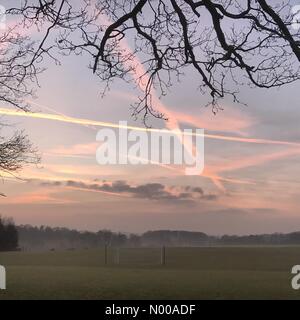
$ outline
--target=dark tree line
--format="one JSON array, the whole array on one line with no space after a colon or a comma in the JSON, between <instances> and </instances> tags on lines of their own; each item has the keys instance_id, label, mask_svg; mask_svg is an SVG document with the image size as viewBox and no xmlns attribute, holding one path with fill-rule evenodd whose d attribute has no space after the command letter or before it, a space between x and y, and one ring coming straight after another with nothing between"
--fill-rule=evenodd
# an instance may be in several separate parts
<instances>
[{"instance_id":1,"label":"dark tree line","mask_svg":"<svg viewBox=\"0 0 300 320\"><path fill-rule=\"evenodd\" d=\"M154 231L149 231L140 235L134 234L115 233L108 230L103 230L96 232L82 232L65 228L35 227L28 225L17 227L19 235L21 249L26 250L52 250L87 249L103 247L105 245L113 247L159 247L163 246L174 247L192 247L207 246L232 245L300 245L300 232L285 234L276 233L272 234L238 236L225 235L219 237L215 236L211 236L201 232L175 231L166 230Z\"/></svg>"},{"instance_id":2,"label":"dark tree line","mask_svg":"<svg viewBox=\"0 0 300 320\"><path fill-rule=\"evenodd\" d=\"M2 218L0 215L0 251L14 251L18 249L18 232L16 227L12 219L8 219Z\"/></svg>"},{"instance_id":3,"label":"dark tree line","mask_svg":"<svg viewBox=\"0 0 300 320\"><path fill-rule=\"evenodd\" d=\"M44 226L39 227L35 227L28 225L21 226L17 226L20 240L20 247L25 250L28 249L74 249L95 248L106 245L111 246L122 246L129 241L126 235L121 233L114 233L108 230L103 230L96 232L92 232L86 231L82 232L65 228L52 228Z\"/></svg>"}]
</instances>

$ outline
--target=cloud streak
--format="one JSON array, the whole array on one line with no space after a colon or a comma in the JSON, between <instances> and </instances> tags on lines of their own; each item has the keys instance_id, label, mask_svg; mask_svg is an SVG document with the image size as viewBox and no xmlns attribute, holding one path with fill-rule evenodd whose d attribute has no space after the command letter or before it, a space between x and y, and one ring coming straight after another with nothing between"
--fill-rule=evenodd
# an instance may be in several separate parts
<instances>
[{"instance_id":1,"label":"cloud streak","mask_svg":"<svg viewBox=\"0 0 300 320\"><path fill-rule=\"evenodd\" d=\"M164 129L155 129L142 127L132 126L125 126L118 124L109 122L105 122L88 119L79 118L71 117L63 115L56 114L42 113L39 112L35 113L31 112L27 112L6 108L0 108L0 114L9 116L13 116L38 119L50 120L81 125L89 125L99 127L107 127L115 129L124 129L140 131L147 132L162 132L160 133L168 132L171 130L179 130L178 133L182 131L175 127L170 127L169 130ZM259 144L282 145L291 146L295 146L300 147L300 143L294 142L275 140L255 138L247 138L222 135L208 134L204 134L205 138L217 140L222 140L232 142L248 143ZM195 136L200 134L192 133L191 135Z\"/></svg>"},{"instance_id":2,"label":"cloud streak","mask_svg":"<svg viewBox=\"0 0 300 320\"><path fill-rule=\"evenodd\" d=\"M134 198L155 201L195 201L206 200L210 201L217 200L217 196L212 194L205 194L202 188L198 187L192 187L188 186L184 187L171 187L158 183L149 183L137 185L132 185L125 181L120 181L97 183L88 183L80 181L70 180L66 181L52 181L42 182L40 185L44 187L65 187L77 190L99 192L111 195L129 196Z\"/></svg>"}]
</instances>

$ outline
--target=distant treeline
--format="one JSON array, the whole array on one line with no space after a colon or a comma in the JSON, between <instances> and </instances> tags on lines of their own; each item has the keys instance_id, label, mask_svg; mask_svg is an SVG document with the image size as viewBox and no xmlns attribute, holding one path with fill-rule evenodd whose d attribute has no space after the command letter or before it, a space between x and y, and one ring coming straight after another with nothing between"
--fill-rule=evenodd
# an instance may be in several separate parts
<instances>
[{"instance_id":1,"label":"distant treeline","mask_svg":"<svg viewBox=\"0 0 300 320\"><path fill-rule=\"evenodd\" d=\"M226 235L218 237L216 236L210 236L201 232L175 231L162 230L160 231L149 231L141 235L132 234L116 233L107 230L103 230L96 232L82 232L65 228L35 227L27 225L17 226L19 237L19 245L22 250L33 250L84 249L102 247L105 245L119 247L142 247L175 246L179 247L190 246L206 246L239 245L300 245L300 232L296 232L287 234L272 234L241 236L234 236Z\"/></svg>"},{"instance_id":2,"label":"distant treeline","mask_svg":"<svg viewBox=\"0 0 300 320\"><path fill-rule=\"evenodd\" d=\"M13 251L18 249L18 233L17 228L16 228L12 219L2 218L0 215L0 251Z\"/></svg>"}]
</instances>

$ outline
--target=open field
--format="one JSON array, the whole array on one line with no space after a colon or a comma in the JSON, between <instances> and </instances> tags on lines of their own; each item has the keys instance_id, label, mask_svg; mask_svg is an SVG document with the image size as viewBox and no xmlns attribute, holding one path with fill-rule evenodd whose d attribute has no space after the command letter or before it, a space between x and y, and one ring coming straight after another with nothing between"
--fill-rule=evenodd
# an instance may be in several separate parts
<instances>
[{"instance_id":1,"label":"open field","mask_svg":"<svg viewBox=\"0 0 300 320\"><path fill-rule=\"evenodd\" d=\"M9 253L0 253L0 265L5 265L7 272L7 291L0 291L0 299L152 299L287 299L300 299L300 291L296 291L291 288L291 269L293 265L300 264L300 247L220 247L218 248L168 248L166 252L166 266L160 266L160 249L121 249L119 256L111 248L108 257L108 265L104 266L104 250L94 250L40 253L17 252Z\"/></svg>"}]
</instances>

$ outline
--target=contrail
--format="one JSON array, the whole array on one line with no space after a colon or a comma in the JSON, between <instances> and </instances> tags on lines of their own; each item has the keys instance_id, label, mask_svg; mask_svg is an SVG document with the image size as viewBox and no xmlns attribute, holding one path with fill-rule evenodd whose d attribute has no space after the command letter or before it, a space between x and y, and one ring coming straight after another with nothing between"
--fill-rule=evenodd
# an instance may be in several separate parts
<instances>
[{"instance_id":1,"label":"contrail","mask_svg":"<svg viewBox=\"0 0 300 320\"><path fill-rule=\"evenodd\" d=\"M65 118L68 118L68 116L63 113L56 110L48 106L40 104L30 100L26 100L27 103L31 105L34 105L43 109L47 109L46 110L51 112L57 115L59 115ZM91 129L96 130L94 126L88 125L83 125L86 127Z\"/></svg>"},{"instance_id":2,"label":"contrail","mask_svg":"<svg viewBox=\"0 0 300 320\"><path fill-rule=\"evenodd\" d=\"M179 129L170 130L168 129L161 129L149 128L133 126L121 125L116 123L87 119L80 118L76 118L64 115L58 114L43 113L37 112L37 113L21 111L16 110L7 108L0 108L0 114L10 116L14 116L28 118L40 119L56 121L81 125L86 126L106 127L118 129L126 129L146 132L150 132L169 133L172 131L176 133L183 133L183 131ZM258 144L284 145L289 146L293 146L300 147L300 143L296 142L283 141L277 140L262 139L256 138L247 138L230 136L209 134L205 134L186 132L183 134L194 136L203 136L206 138L216 140L223 140L225 141L236 142Z\"/></svg>"},{"instance_id":3,"label":"contrail","mask_svg":"<svg viewBox=\"0 0 300 320\"><path fill-rule=\"evenodd\" d=\"M40 119L50 120L68 123L83 125L85 126L88 125L100 127L106 127L118 129L126 129L147 132L153 132L170 133L170 130L166 129L157 129L141 127L116 124L118 123L105 122L94 120L80 118L76 118L58 114L43 113L37 112L28 112L10 109L8 108L0 108L0 114L4 115ZM199 136L203 136L202 134L192 133L187 132L184 134L188 135ZM173 130L173 132L182 133L180 129L178 130Z\"/></svg>"}]
</instances>

